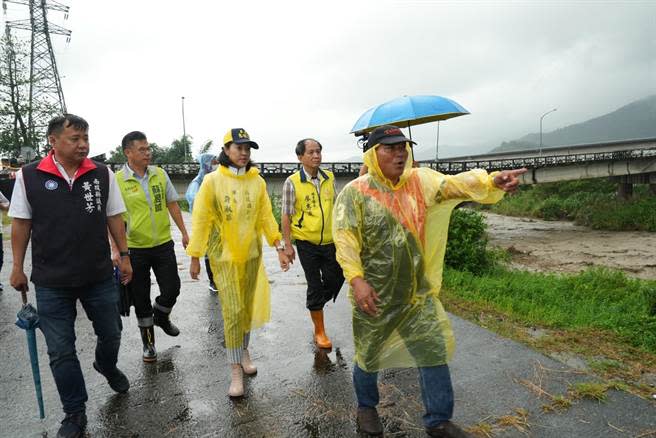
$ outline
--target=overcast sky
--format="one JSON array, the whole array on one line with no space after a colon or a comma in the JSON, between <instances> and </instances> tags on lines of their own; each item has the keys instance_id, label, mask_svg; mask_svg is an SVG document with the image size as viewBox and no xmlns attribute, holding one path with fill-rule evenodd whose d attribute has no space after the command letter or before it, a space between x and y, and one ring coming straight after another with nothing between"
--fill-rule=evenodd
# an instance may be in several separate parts
<instances>
[{"instance_id":1,"label":"overcast sky","mask_svg":"<svg viewBox=\"0 0 656 438\"><path fill-rule=\"evenodd\" d=\"M485 150L539 129L540 115L556 106L559 110L543 119L545 132L610 112L634 100L656 93L656 1L411 1L232 1L58 0L72 7L67 21L61 13L51 12L49 19L72 30L72 39L67 45L62 37L52 36L68 110L90 121L91 155L106 152L118 145L124 133L142 129L150 140L164 146L182 135L181 96L185 96L186 130L197 146L212 138L219 145L227 128L244 127L261 148L252 155L256 161L296 161L292 148L301 137L315 137L324 144L324 162L360 155L350 131L358 117L370 107L402 95L431 94L452 98L472 113L441 123L440 145L450 145L449 156L474 149ZM423 148L435 149L435 123L413 128L413 136ZM27 18L27 7L8 4L7 19Z\"/></svg>"}]
</instances>

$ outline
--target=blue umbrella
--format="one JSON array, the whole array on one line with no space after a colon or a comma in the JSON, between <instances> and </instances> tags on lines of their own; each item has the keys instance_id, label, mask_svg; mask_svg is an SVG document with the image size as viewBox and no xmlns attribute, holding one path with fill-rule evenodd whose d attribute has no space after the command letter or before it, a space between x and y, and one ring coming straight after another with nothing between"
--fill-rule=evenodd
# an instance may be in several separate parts
<instances>
[{"instance_id":1,"label":"blue umbrella","mask_svg":"<svg viewBox=\"0 0 656 438\"><path fill-rule=\"evenodd\" d=\"M21 309L17 314L17 319L15 324L26 331L30 359L37 400L39 408L40 419L45 419L43 396L40 377L38 355L36 344L36 337L35 330L39 324L39 318L36 310L31 304L27 303L26 291L21 291L23 304Z\"/></svg>"},{"instance_id":2,"label":"blue umbrella","mask_svg":"<svg viewBox=\"0 0 656 438\"><path fill-rule=\"evenodd\" d=\"M379 126L386 125L395 125L401 127L407 127L412 138L410 126L438 121L437 142L439 144L439 121L469 114L466 109L454 101L445 97L429 95L417 95L400 97L371 108L361 115L350 132L357 136L364 135Z\"/></svg>"}]
</instances>

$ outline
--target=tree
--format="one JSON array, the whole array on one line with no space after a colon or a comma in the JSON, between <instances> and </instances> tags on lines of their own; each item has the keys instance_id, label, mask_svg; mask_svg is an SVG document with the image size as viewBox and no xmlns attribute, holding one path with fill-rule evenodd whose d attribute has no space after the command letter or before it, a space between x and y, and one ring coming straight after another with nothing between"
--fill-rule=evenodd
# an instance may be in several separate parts
<instances>
[{"instance_id":1,"label":"tree","mask_svg":"<svg viewBox=\"0 0 656 438\"><path fill-rule=\"evenodd\" d=\"M207 153L213 145L213 140L207 140L201 147L199 154Z\"/></svg>"},{"instance_id":2,"label":"tree","mask_svg":"<svg viewBox=\"0 0 656 438\"><path fill-rule=\"evenodd\" d=\"M191 140L191 136L187 135L173 141L171 145L167 147L161 147L154 143L150 143L152 157L150 161L154 164L174 164L187 162L191 161L191 157L190 153L192 145ZM112 150L109 154L108 162L117 163L125 163L127 160L123 153L121 145ZM212 144L212 140L208 140L201 148L201 152L209 150Z\"/></svg>"},{"instance_id":3,"label":"tree","mask_svg":"<svg viewBox=\"0 0 656 438\"><path fill-rule=\"evenodd\" d=\"M151 150L151 162L158 164L166 161L161 161L163 154L164 156L168 148L163 148L159 147L156 143L149 143ZM127 162L127 158L123 152L121 145L118 145L115 149L111 151L109 155L108 162L115 163L123 163Z\"/></svg>"},{"instance_id":4,"label":"tree","mask_svg":"<svg viewBox=\"0 0 656 438\"><path fill-rule=\"evenodd\" d=\"M57 105L52 102L38 100L30 102L30 87L37 84L30 79L29 52L27 45L12 37L7 31L0 41L0 152L13 157L19 156L23 147L30 148L38 154L39 150L39 145L43 145L42 152L46 152L48 147L45 138L45 129L49 120L60 112ZM33 126L29 126L29 117L31 111Z\"/></svg>"},{"instance_id":5,"label":"tree","mask_svg":"<svg viewBox=\"0 0 656 438\"><path fill-rule=\"evenodd\" d=\"M125 163L127 160L123 152L122 147L121 145L118 145L114 150L110 151L109 156L107 161L111 163Z\"/></svg>"},{"instance_id":6,"label":"tree","mask_svg":"<svg viewBox=\"0 0 656 438\"><path fill-rule=\"evenodd\" d=\"M191 148L191 136L185 135L179 139L175 139L169 147L162 150L163 153L156 160L154 156L152 161L158 164L167 163L183 163L191 160L190 154Z\"/></svg>"},{"instance_id":7,"label":"tree","mask_svg":"<svg viewBox=\"0 0 656 438\"><path fill-rule=\"evenodd\" d=\"M23 46L13 39L7 32L0 40L0 52L3 60L0 64L0 151L13 157L18 157L21 146L31 146L35 140L30 137L25 117L28 112L29 86L29 69L26 63L27 55Z\"/></svg>"}]
</instances>

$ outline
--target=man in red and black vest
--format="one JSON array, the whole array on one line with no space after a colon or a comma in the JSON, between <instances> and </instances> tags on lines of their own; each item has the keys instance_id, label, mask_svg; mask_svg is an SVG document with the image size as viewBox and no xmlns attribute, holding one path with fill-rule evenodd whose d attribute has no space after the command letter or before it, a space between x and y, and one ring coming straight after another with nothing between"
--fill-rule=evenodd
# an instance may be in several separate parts
<instances>
[{"instance_id":1,"label":"man in red and black vest","mask_svg":"<svg viewBox=\"0 0 656 438\"><path fill-rule=\"evenodd\" d=\"M107 234L108 227L121 252L120 270L122 283L131 281L132 271L128 255L124 224L121 215L125 209L113 172L103 165L86 158L89 152L88 123L78 116L67 114L50 120L47 132L52 151L42 160L23 167L17 174L9 214L12 218L12 237L13 267L10 279L12 287L20 291L28 291L28 282L23 266L30 235L32 242L32 267L31 280L35 286L40 325L46 341L51 369L60 397L65 415L57 437L70 438L82 436L87 422L84 404L88 399L83 376L75 347L76 301L80 301L97 335L94 368L105 377L113 390L122 393L129 390L128 378L116 367L122 328L118 307L119 295L112 276L113 271Z\"/></svg>"}]
</instances>

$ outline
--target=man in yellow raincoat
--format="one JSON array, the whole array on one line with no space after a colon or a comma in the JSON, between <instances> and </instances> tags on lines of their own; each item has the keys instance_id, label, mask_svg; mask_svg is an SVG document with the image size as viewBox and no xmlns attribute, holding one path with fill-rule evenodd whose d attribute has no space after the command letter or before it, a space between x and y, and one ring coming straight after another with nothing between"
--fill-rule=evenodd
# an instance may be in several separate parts
<instances>
[{"instance_id":1,"label":"man in yellow raincoat","mask_svg":"<svg viewBox=\"0 0 656 438\"><path fill-rule=\"evenodd\" d=\"M428 435L436 437L466 437L465 432L450 421L453 410L453 392L447 363L454 349L454 338L447 316L438 298L442 277L443 261L451 211L459 203L465 201L493 203L501 199L505 191L513 191L519 183L517 176L526 169L491 173L478 169L452 176L444 175L427 168L412 168L410 140L396 126L383 126L372 132L365 147L364 160L369 172L349 183L338 196L334 210L333 231L338 260L351 287L350 296L353 306L353 331L355 347L354 385L358 403L357 423L360 431L374 435L382 435L383 429L375 407L378 403L377 373L382 369L412 367L418 367L425 410L424 423Z\"/></svg>"},{"instance_id":2,"label":"man in yellow raincoat","mask_svg":"<svg viewBox=\"0 0 656 438\"><path fill-rule=\"evenodd\" d=\"M243 373L251 375L258 371L250 359L248 348L251 330L263 326L270 318L270 290L262 259L262 236L277 249L281 268L286 271L289 266L289 260L283 251L278 225L272 213L272 209L265 182L250 159L251 150L260 148L243 129L236 128L229 131L224 138L224 146L219 158L219 169L206 175L195 198L192 216L192 235L186 250L188 255L192 257L190 272L192 278L197 279L200 271L199 257L207 255L221 301L226 349L231 369L231 384L227 393L232 397L240 397L244 394Z\"/></svg>"}]
</instances>

